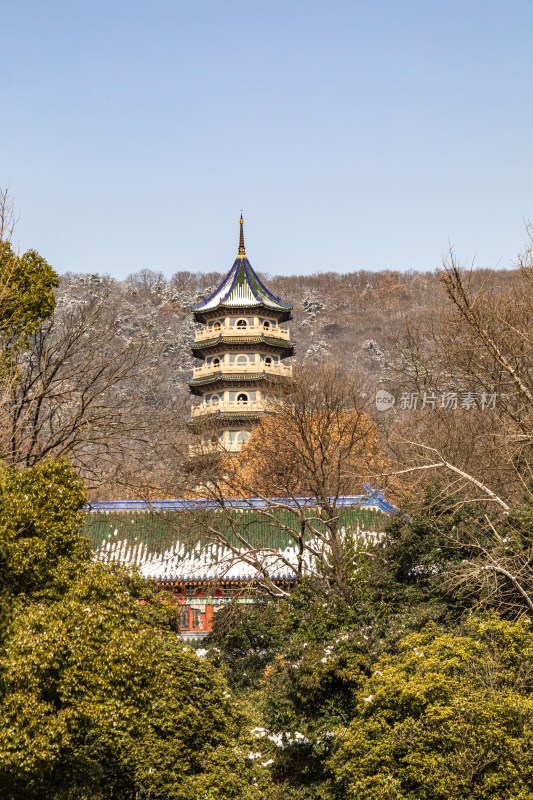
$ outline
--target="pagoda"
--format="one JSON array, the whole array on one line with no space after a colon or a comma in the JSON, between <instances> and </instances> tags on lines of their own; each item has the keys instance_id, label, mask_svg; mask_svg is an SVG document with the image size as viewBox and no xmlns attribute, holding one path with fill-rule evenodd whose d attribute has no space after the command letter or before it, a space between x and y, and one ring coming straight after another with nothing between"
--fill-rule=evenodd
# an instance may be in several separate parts
<instances>
[{"instance_id":1,"label":"pagoda","mask_svg":"<svg viewBox=\"0 0 533 800\"><path fill-rule=\"evenodd\" d=\"M197 427L203 433L203 447L236 453L248 440L254 424L268 409L280 385L292 379L292 367L282 363L294 353L294 343L285 324L292 316L292 306L283 302L267 289L254 271L247 257L244 244L243 219L241 213L239 247L237 259L215 292L192 310L195 321L202 324L195 332L191 347L192 355L204 363L194 368L193 377L188 382L190 392L201 400L191 408L191 422L206 423Z\"/></svg>"}]
</instances>

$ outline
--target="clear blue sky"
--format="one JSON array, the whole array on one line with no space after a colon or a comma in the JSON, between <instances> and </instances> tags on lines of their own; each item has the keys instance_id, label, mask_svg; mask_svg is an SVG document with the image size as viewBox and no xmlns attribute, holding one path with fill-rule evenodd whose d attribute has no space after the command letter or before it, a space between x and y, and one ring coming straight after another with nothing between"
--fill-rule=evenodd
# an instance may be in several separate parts
<instances>
[{"instance_id":1,"label":"clear blue sky","mask_svg":"<svg viewBox=\"0 0 533 800\"><path fill-rule=\"evenodd\" d=\"M524 219L533 218L533 2L529 0L351 0L154 0L142 2L134 0L3 0L1 5L0 94L0 186L9 186L21 213L17 236L21 248L36 247L60 272L105 271L119 278L146 266L170 274L179 269L228 270L236 254L239 210L244 207L247 251L254 266L262 272L287 274L366 269L435 269L451 240L462 260L475 257L479 266L508 266L524 243Z\"/></svg>"}]
</instances>

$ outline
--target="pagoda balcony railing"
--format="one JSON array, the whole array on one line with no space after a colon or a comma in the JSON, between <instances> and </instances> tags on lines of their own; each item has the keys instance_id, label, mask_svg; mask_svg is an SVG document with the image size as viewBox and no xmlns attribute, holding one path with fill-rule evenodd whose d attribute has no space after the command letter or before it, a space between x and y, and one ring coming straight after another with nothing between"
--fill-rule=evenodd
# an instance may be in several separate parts
<instances>
[{"instance_id":1,"label":"pagoda balcony railing","mask_svg":"<svg viewBox=\"0 0 533 800\"><path fill-rule=\"evenodd\" d=\"M266 406L266 401L254 401L224 401L204 403L191 407L191 417L219 413L256 412L265 410Z\"/></svg>"},{"instance_id":2,"label":"pagoda balcony railing","mask_svg":"<svg viewBox=\"0 0 533 800\"><path fill-rule=\"evenodd\" d=\"M248 325L245 327L221 325L217 328L211 327L205 327L199 330L194 330L194 338L195 342L216 338L223 336L236 337L264 336L266 338L275 338L290 341L290 334L288 329L270 326L266 328L261 325Z\"/></svg>"},{"instance_id":3,"label":"pagoda balcony railing","mask_svg":"<svg viewBox=\"0 0 533 800\"><path fill-rule=\"evenodd\" d=\"M258 376L264 373L288 377L292 377L292 366L288 366L281 364L270 364L249 362L245 364L228 364L220 363L216 365L210 364L194 367L193 372L193 379L214 375L249 374L257 374Z\"/></svg>"}]
</instances>

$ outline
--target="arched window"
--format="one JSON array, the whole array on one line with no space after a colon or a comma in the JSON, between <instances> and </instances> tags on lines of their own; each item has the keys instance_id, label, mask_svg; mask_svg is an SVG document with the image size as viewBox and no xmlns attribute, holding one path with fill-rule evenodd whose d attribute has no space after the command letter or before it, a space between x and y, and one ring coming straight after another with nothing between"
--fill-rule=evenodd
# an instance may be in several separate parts
<instances>
[{"instance_id":1,"label":"arched window","mask_svg":"<svg viewBox=\"0 0 533 800\"><path fill-rule=\"evenodd\" d=\"M263 323L263 326L264 330L269 330L271 326L271 323L267 320L266 319Z\"/></svg>"},{"instance_id":2,"label":"arched window","mask_svg":"<svg viewBox=\"0 0 533 800\"><path fill-rule=\"evenodd\" d=\"M247 404L248 402L248 395L244 393L241 393L237 395L237 401L238 403Z\"/></svg>"},{"instance_id":3,"label":"arched window","mask_svg":"<svg viewBox=\"0 0 533 800\"><path fill-rule=\"evenodd\" d=\"M220 321L219 323L218 321L214 323L213 328L216 331L220 331L221 327Z\"/></svg>"},{"instance_id":4,"label":"arched window","mask_svg":"<svg viewBox=\"0 0 533 800\"><path fill-rule=\"evenodd\" d=\"M236 324L236 327L239 329L246 329L247 327L247 321L243 319L239 319Z\"/></svg>"},{"instance_id":5,"label":"arched window","mask_svg":"<svg viewBox=\"0 0 533 800\"><path fill-rule=\"evenodd\" d=\"M244 366L248 365L249 361L248 356L246 355L239 355L236 359L236 364L240 366Z\"/></svg>"},{"instance_id":6,"label":"arched window","mask_svg":"<svg viewBox=\"0 0 533 800\"><path fill-rule=\"evenodd\" d=\"M211 398L211 404L216 406L220 403L220 399L221 399L219 395L213 395Z\"/></svg>"},{"instance_id":7,"label":"arched window","mask_svg":"<svg viewBox=\"0 0 533 800\"><path fill-rule=\"evenodd\" d=\"M265 357L264 362L265 366L269 366L268 367L272 366L272 359L270 356L266 356L268 357Z\"/></svg>"},{"instance_id":8,"label":"arched window","mask_svg":"<svg viewBox=\"0 0 533 800\"><path fill-rule=\"evenodd\" d=\"M243 445L245 445L248 441L250 437L250 433L247 431L240 431L237 437L237 442Z\"/></svg>"},{"instance_id":9,"label":"arched window","mask_svg":"<svg viewBox=\"0 0 533 800\"><path fill-rule=\"evenodd\" d=\"M221 367L220 366L220 359L217 357L215 357L212 362L212 366L215 368Z\"/></svg>"}]
</instances>

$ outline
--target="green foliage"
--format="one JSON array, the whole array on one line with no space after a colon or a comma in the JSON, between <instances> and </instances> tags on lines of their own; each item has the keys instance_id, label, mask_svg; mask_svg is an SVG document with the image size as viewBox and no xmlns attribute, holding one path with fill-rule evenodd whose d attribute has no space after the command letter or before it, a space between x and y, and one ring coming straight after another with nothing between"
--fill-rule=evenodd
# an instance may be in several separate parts
<instances>
[{"instance_id":1,"label":"green foliage","mask_svg":"<svg viewBox=\"0 0 533 800\"><path fill-rule=\"evenodd\" d=\"M140 607L146 624L155 625L160 628L165 628L176 633L180 633L180 623L175 604L171 601L166 590L162 589L155 579L146 578L133 569L114 565L108 568L110 573L125 590L132 600L136 601Z\"/></svg>"},{"instance_id":2,"label":"green foliage","mask_svg":"<svg viewBox=\"0 0 533 800\"><path fill-rule=\"evenodd\" d=\"M3 243L0 249L0 337L6 352L12 352L14 348L24 347L30 335L36 332L44 320L51 316L55 307L54 289L59 286L59 277L49 264L35 250L29 250L21 256L17 255L7 243Z\"/></svg>"},{"instance_id":3,"label":"green foliage","mask_svg":"<svg viewBox=\"0 0 533 800\"><path fill-rule=\"evenodd\" d=\"M5 586L0 583L0 653L4 647L11 629L12 616L11 597ZM4 543L0 543L0 576L5 574L8 555L8 550ZM0 700L3 695L2 672L0 667Z\"/></svg>"},{"instance_id":4,"label":"green foliage","mask_svg":"<svg viewBox=\"0 0 533 800\"><path fill-rule=\"evenodd\" d=\"M383 558L376 560L371 581L375 600L379 599L410 628L419 629L428 621L455 623L465 613L476 609L494 609L503 616L513 619L532 611L521 590L533 598L533 577L530 566L533 548L533 509L529 492L522 504L503 515L484 503L467 503L459 496L448 497L436 487L429 487L423 504L410 517L396 515L387 527Z\"/></svg>"},{"instance_id":5,"label":"green foliage","mask_svg":"<svg viewBox=\"0 0 533 800\"><path fill-rule=\"evenodd\" d=\"M180 643L178 636L159 625L103 565L89 566L58 602L27 604L16 617L13 634L4 658L6 695L0 710L0 795L7 800L35 800L72 798L147 798L169 800L259 798L258 777L251 762L244 757L240 731L244 723L217 670Z\"/></svg>"},{"instance_id":6,"label":"green foliage","mask_svg":"<svg viewBox=\"0 0 533 800\"><path fill-rule=\"evenodd\" d=\"M511 536L514 545L524 550L530 547L533 543L533 496L529 491L523 503L513 508L505 517L501 526L502 536L507 537Z\"/></svg>"},{"instance_id":7,"label":"green foliage","mask_svg":"<svg viewBox=\"0 0 533 800\"><path fill-rule=\"evenodd\" d=\"M275 630L259 681L250 679L250 696L260 707L265 730L259 746L275 781L272 799L291 795L298 799L368 798L374 800L533 799L533 756L533 638L528 620L514 624L495 617L484 619L468 618L481 595L472 583L458 586L449 576L457 576L464 562L474 566L493 545L491 524L498 527L497 547L507 558L531 552L531 508L524 506L501 518L481 506L448 500L437 488L429 488L424 502L412 514L392 518L383 541L357 558L348 572L349 594L339 592L325 583L302 579L289 599L280 603ZM234 640L230 631L218 639L222 662L239 664L239 652L249 640L238 622ZM500 610L505 586L490 601Z\"/></svg>"},{"instance_id":8,"label":"green foliage","mask_svg":"<svg viewBox=\"0 0 533 800\"><path fill-rule=\"evenodd\" d=\"M0 541L7 547L8 557L2 569L2 585L14 595L30 595L63 592L78 569L90 560L90 549L88 541L79 535L84 515L80 510L87 498L82 482L65 460L50 460L23 471L12 468L5 468L0 471Z\"/></svg>"},{"instance_id":9,"label":"green foliage","mask_svg":"<svg viewBox=\"0 0 533 800\"><path fill-rule=\"evenodd\" d=\"M338 743L328 766L332 773L330 796L349 800L363 797L369 800L457 800L499 798L522 800L533 797L533 635L529 619L514 624L494 617L485 620L472 618L457 635L429 625L423 632L405 638L397 655L383 657L358 695L357 713Z\"/></svg>"},{"instance_id":10,"label":"green foliage","mask_svg":"<svg viewBox=\"0 0 533 800\"><path fill-rule=\"evenodd\" d=\"M320 643L327 642L334 633L356 621L358 617L357 607L365 593L366 577L366 570L362 569L357 579L357 585L353 579L349 600L333 587L326 585L321 581L310 578L301 578L289 599L283 602L281 609L280 623L285 639L293 644L300 644L304 642Z\"/></svg>"},{"instance_id":11,"label":"green foliage","mask_svg":"<svg viewBox=\"0 0 533 800\"><path fill-rule=\"evenodd\" d=\"M489 563L496 564L515 577L519 583L522 591L531 599L533 598L533 572L531 568L533 549L533 509L531 492L520 506L516 506L493 526L491 531L490 546L478 559L477 585L473 587L480 602L483 606L497 609L500 614L514 620L525 612L532 616L531 608L516 584L504 574L492 571L490 581L486 581L486 569L482 569Z\"/></svg>"},{"instance_id":12,"label":"green foliage","mask_svg":"<svg viewBox=\"0 0 533 800\"><path fill-rule=\"evenodd\" d=\"M471 620L458 635L451 632L470 611L474 597L442 584L463 559L479 557L475 544L483 540L487 527L483 509L447 503L430 490L419 513L392 519L385 539L353 573L350 598L305 580L283 606L279 621L284 642L263 676L263 718L269 732L281 734L285 745L273 755L273 773L280 795L291 793L300 798L393 798L414 800L477 797L526 798L533 762L525 755L531 743L533 660L533 642L527 621L513 627L497 618L487 621ZM530 514L522 511L519 525L513 517L503 525L512 526L526 543L530 534ZM522 770L526 776L513 795L506 788ZM391 678L382 697L376 687ZM506 762L506 749L512 752L510 766ZM394 693L404 678L408 685ZM437 693L447 683L446 697ZM526 653L520 667L519 652Z\"/></svg>"},{"instance_id":13,"label":"green foliage","mask_svg":"<svg viewBox=\"0 0 533 800\"><path fill-rule=\"evenodd\" d=\"M478 558L476 547L489 528L483 508L449 503L431 490L417 513L392 519L383 543L356 554L353 541L346 540L347 593L323 581L302 579L291 596L277 605L230 605L218 614L209 640L211 660L202 660L179 642L177 614L156 584L124 569L91 563L88 543L80 534L84 487L66 462L50 461L23 472L5 468L0 474L0 564L3 583L14 599L0 663L4 694L0 709L0 796L9 800L124 800L255 799L291 796L300 800L468 800L533 800L533 622L470 617L472 597L443 585L445 578L463 562ZM498 521L502 552L530 552L531 508L524 506ZM249 706L248 718L239 710L218 667ZM265 725L253 740L245 730Z\"/></svg>"},{"instance_id":14,"label":"green foliage","mask_svg":"<svg viewBox=\"0 0 533 800\"><path fill-rule=\"evenodd\" d=\"M11 627L0 658L4 697L0 706L0 796L8 800L141 800L173 800L242 798L259 800L266 779L246 755L251 747L242 734L245 724L219 672L179 642L177 614L155 584L125 570L91 563L89 542L80 535L86 491L66 461L48 461L28 470L4 469L0 474L0 533L7 560L3 567L3 584L12 596Z\"/></svg>"},{"instance_id":15,"label":"green foliage","mask_svg":"<svg viewBox=\"0 0 533 800\"><path fill-rule=\"evenodd\" d=\"M331 742L331 733L339 724L348 724L355 710L353 698L368 669L369 636L364 621L360 621L355 598L364 596L364 571L359 576L359 587L353 586L351 600L347 601L345 595L317 581L302 580L290 598L281 605L278 626L283 636L284 645L265 669L262 683L263 697L263 720L271 732L281 732L283 746L273 756L275 778L287 792L299 791L306 792L323 780L325 763Z\"/></svg>"},{"instance_id":16,"label":"green foliage","mask_svg":"<svg viewBox=\"0 0 533 800\"><path fill-rule=\"evenodd\" d=\"M232 689L237 690L257 686L265 668L273 659L282 642L282 635L279 623L279 610L277 604L244 605L236 603L231 603L216 614L212 631L204 645L210 649L210 657L224 668L227 679Z\"/></svg>"},{"instance_id":17,"label":"green foliage","mask_svg":"<svg viewBox=\"0 0 533 800\"><path fill-rule=\"evenodd\" d=\"M472 546L474 534L484 530L486 526L486 510L483 506L460 502L460 498L447 496L439 491L439 487L428 487L424 501L411 515L397 514L390 518L387 526L382 559L376 560L372 573L373 603L378 599L394 613L402 612L407 608L411 608L413 618L408 621L417 628L431 620L440 621L457 618L472 606L472 599L468 591L451 590L445 579L453 568L463 560L477 555L477 551Z\"/></svg>"},{"instance_id":18,"label":"green foliage","mask_svg":"<svg viewBox=\"0 0 533 800\"><path fill-rule=\"evenodd\" d=\"M266 670L265 683L267 691L265 719L292 733L299 732L314 739L332 726L348 720L353 710L352 690L359 686L368 667L366 642L355 632L340 633L328 643L320 646L304 643L299 647L276 657L273 665Z\"/></svg>"}]
</instances>

